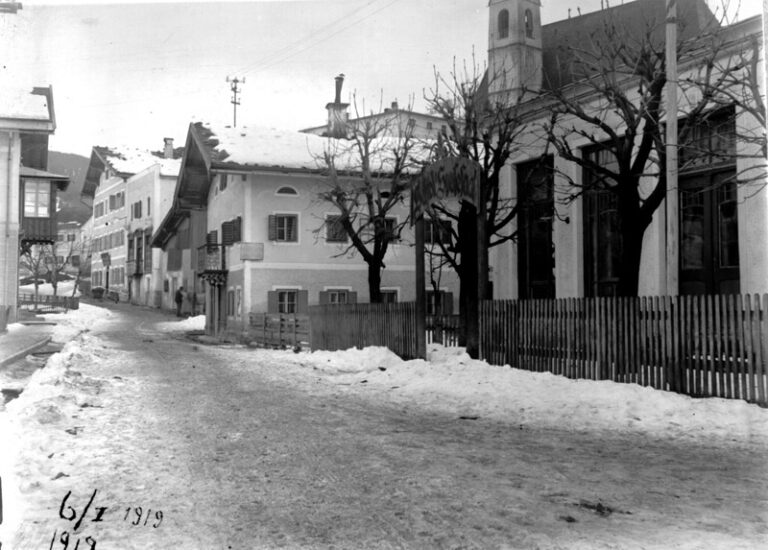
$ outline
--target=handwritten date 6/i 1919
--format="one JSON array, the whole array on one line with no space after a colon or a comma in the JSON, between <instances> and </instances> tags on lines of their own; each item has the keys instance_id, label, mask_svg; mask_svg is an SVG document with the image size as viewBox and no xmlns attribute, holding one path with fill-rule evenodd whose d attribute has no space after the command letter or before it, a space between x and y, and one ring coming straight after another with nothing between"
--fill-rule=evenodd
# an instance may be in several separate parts
<instances>
[{"instance_id":1,"label":"handwritten date 6/i 1919","mask_svg":"<svg viewBox=\"0 0 768 550\"><path fill-rule=\"evenodd\" d=\"M132 525L137 526L141 525L144 526L150 525L154 528L158 528L163 520L163 515L162 511L155 511L153 515L151 509L143 510L142 506L130 507L126 508L126 512L124 517L124 521L129 521ZM153 520L149 523L147 522L151 519Z\"/></svg>"}]
</instances>

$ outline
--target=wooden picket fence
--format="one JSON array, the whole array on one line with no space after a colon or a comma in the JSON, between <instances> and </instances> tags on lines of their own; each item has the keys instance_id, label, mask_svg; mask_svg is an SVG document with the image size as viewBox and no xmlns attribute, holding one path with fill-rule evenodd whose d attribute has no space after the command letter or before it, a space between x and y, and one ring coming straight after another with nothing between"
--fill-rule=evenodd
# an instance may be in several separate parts
<instances>
[{"instance_id":1,"label":"wooden picket fence","mask_svg":"<svg viewBox=\"0 0 768 550\"><path fill-rule=\"evenodd\" d=\"M446 346L458 346L461 332L463 329L461 325L461 319L459 315L443 315L439 316L429 315L426 318L426 332L427 330L426 342L430 344L434 343Z\"/></svg>"},{"instance_id":2,"label":"wooden picket fence","mask_svg":"<svg viewBox=\"0 0 768 550\"><path fill-rule=\"evenodd\" d=\"M263 347L278 348L308 348L310 339L310 330L309 319L308 315L288 314L252 313L249 316L249 324L247 336L251 342Z\"/></svg>"},{"instance_id":3,"label":"wooden picket fence","mask_svg":"<svg viewBox=\"0 0 768 550\"><path fill-rule=\"evenodd\" d=\"M415 303L405 302L390 304L351 304L310 306L309 311L311 330L311 349L337 350L355 347L362 348L368 346L385 346L404 359L411 359L417 357Z\"/></svg>"},{"instance_id":4,"label":"wooden picket fence","mask_svg":"<svg viewBox=\"0 0 768 550\"><path fill-rule=\"evenodd\" d=\"M39 313L52 313L65 312L68 310L75 310L79 309L79 297L56 295L58 296L38 294L36 297L34 294L20 293L18 297L18 308L25 309Z\"/></svg>"},{"instance_id":5,"label":"wooden picket fence","mask_svg":"<svg viewBox=\"0 0 768 550\"><path fill-rule=\"evenodd\" d=\"M713 396L745 400L767 406L768 320L768 295L720 295L704 296L621 298L594 298L510 301L489 301L481 303L481 357L490 363L541 372L550 372L571 378L604 379L627 383L634 383L693 396Z\"/></svg>"}]
</instances>

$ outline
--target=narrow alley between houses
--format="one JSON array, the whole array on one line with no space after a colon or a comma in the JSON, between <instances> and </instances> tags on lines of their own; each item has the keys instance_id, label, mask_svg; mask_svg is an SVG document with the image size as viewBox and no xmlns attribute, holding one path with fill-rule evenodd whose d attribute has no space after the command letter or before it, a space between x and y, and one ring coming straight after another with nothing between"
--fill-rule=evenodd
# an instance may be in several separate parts
<instances>
[{"instance_id":1,"label":"narrow alley between houses","mask_svg":"<svg viewBox=\"0 0 768 550\"><path fill-rule=\"evenodd\" d=\"M234 346L205 346L180 331L167 331L169 316L121 304L107 310L86 305L66 316L82 316L63 351L35 375L27 390L2 413L2 427L16 437L10 476L3 475L5 514L2 548L69 548L129 549L381 548L758 548L768 535L765 434L758 429L743 435L677 438L631 429L607 430L573 419L555 427L522 410L498 416L464 404L452 408L450 394L440 399L377 379L400 369L381 362L362 373L323 369L320 362L333 363L332 354L278 352ZM575 393L587 391L589 382L566 381ZM728 402L734 411L763 411L744 403ZM668 399L692 401L686 397L662 393Z\"/></svg>"}]
</instances>

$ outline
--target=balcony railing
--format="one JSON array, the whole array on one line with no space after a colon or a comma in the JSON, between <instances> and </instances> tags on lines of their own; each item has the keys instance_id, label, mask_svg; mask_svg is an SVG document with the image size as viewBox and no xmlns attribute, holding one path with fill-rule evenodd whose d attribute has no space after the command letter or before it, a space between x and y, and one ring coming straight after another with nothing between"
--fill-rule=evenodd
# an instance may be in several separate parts
<instances>
[{"instance_id":1,"label":"balcony railing","mask_svg":"<svg viewBox=\"0 0 768 550\"><path fill-rule=\"evenodd\" d=\"M224 245L214 244L207 244L197 248L198 270L198 275L209 284L216 286L224 286L227 280L226 257Z\"/></svg>"}]
</instances>

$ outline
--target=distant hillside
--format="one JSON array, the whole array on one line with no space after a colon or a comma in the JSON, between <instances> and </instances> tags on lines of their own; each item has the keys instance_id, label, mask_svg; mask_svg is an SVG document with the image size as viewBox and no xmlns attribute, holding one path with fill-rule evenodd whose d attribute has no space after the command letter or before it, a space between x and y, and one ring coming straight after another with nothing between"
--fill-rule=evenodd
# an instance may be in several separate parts
<instances>
[{"instance_id":1,"label":"distant hillside","mask_svg":"<svg viewBox=\"0 0 768 550\"><path fill-rule=\"evenodd\" d=\"M71 180L67 190L59 195L61 202L61 209L58 213L58 220L61 222L76 221L81 223L87 220L91 215L92 210L90 206L82 203L80 196L90 159L86 157L74 154L49 151L48 158L48 171L63 175L68 175Z\"/></svg>"}]
</instances>

